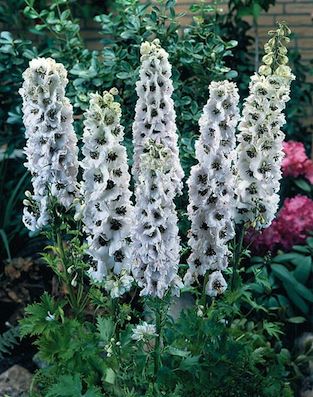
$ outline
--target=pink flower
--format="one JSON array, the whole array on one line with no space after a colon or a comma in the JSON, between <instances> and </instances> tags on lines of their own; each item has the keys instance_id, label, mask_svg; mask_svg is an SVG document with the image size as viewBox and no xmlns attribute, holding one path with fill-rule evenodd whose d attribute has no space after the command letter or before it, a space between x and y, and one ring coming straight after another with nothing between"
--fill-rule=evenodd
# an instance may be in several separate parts
<instances>
[{"instance_id":1,"label":"pink flower","mask_svg":"<svg viewBox=\"0 0 313 397\"><path fill-rule=\"evenodd\" d=\"M313 231L313 200L305 196L298 195L294 197L286 199L277 217L268 228L257 234L256 232L250 231L246 239L247 243L251 242L252 250L254 253L259 254L269 251L274 252L280 248L286 251L290 250L294 244L303 244L308 236L308 232Z\"/></svg>"},{"instance_id":2,"label":"pink flower","mask_svg":"<svg viewBox=\"0 0 313 397\"><path fill-rule=\"evenodd\" d=\"M290 176L294 177L305 176L313 185L313 164L312 160L308 158L305 152L305 148L303 142L289 141L283 143L283 149L285 153L285 156L282 162L282 170L284 176Z\"/></svg>"},{"instance_id":3,"label":"pink flower","mask_svg":"<svg viewBox=\"0 0 313 397\"><path fill-rule=\"evenodd\" d=\"M311 184L313 184L313 164L312 160L308 159L307 159L304 165L305 171L304 169L304 174L307 179L308 179Z\"/></svg>"}]
</instances>

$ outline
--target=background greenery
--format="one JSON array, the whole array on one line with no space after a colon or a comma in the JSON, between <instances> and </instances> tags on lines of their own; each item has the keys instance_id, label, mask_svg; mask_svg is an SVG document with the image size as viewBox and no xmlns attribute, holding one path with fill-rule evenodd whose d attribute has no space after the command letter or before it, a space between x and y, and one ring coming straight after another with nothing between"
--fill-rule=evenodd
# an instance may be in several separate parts
<instances>
[{"instance_id":1,"label":"background greenery","mask_svg":"<svg viewBox=\"0 0 313 397\"><path fill-rule=\"evenodd\" d=\"M267 11L276 0L228 0L229 11L226 15L218 13L218 3L207 4L202 2L192 5L193 21L185 30L181 25L181 15L176 13L174 0L141 3L135 0L119 0L107 5L111 11L105 10L101 1L90 5L74 1L56 0L17 0L13 2L0 1L0 21L11 27L15 34L5 31L0 33L0 70L2 81L0 88L0 242L0 262L3 270L7 260L19 256L33 256L41 250L45 243L41 236L28 234L21 221L22 203L24 191L29 187L29 176L25 171L20 151L24 145L24 128L22 123L21 102L18 92L22 82L22 74L31 59L38 56L50 56L63 63L69 73L69 83L67 93L74 107L75 117L75 129L79 137L82 133L82 115L88 104L88 93L116 86L119 90L126 134L125 143L128 149L131 163L131 129L136 99L134 91L139 69L139 48L142 41L158 37L170 56L170 61L173 65L174 99L176 108L181 160L187 176L194 161L194 143L198 133L198 122L203 106L207 100L207 88L210 81L228 78L238 82L242 99L246 95L250 75L256 70L258 62L258 43L252 35L253 28L243 18L251 15L255 26L261 11ZM268 340L276 339L278 344L275 348L247 363L255 346L253 340L249 346L237 345L235 351L240 355L243 365L248 365L252 371L265 360L272 360L278 378L283 370L273 355L276 348L279 355L282 343L292 350L294 338L312 327L312 289L313 271L312 258L313 246L312 239L308 239L307 245L294 248L291 253L285 254L281 252L276 256L250 258L248 251L241 270L242 277L252 299L238 306L233 296L229 307L238 309L238 323L257 305L264 308L253 311L250 319L255 327L245 323L239 323L249 339L257 328L261 335L257 343L266 346ZM312 85L305 80L311 68L302 63L300 54L293 50L290 55L292 69L296 76L286 114L287 122L285 129L287 139L303 140L310 151L310 135L303 123L306 107L312 104ZM100 50L90 50L80 32L81 21L73 16L74 12L82 18L93 18L98 23L102 46ZM180 219L181 235L185 236L189 226L185 215L187 198L186 193L177 202ZM291 180L292 187L285 189L289 194L299 191L303 194L311 195L311 187L296 186ZM278 321L280 332L269 335L264 316L269 321ZM17 339L12 331L2 344L6 347ZM63 329L58 331L67 347L70 334ZM284 356L284 360L301 374L302 368ZM225 357L228 363L238 358L227 356L234 346L226 347ZM221 344L216 344L216 350L202 354L220 355ZM74 322L66 325L73 332L82 325ZM226 328L215 330L235 338L234 334ZM79 380L71 379L72 385L79 389ZM273 389L273 393L264 395L275 396L282 392ZM251 395L248 389L241 393L237 395ZM77 342L76 348L85 343L84 339ZM197 324L194 319L189 319L187 324ZM181 334L192 332L187 329L182 329ZM178 370L179 381L185 386ZM205 335L213 341L215 335ZM58 392L52 390L49 395L54 396ZM183 238L184 250L186 254L186 243ZM199 394L202 386L199 382ZM194 362L189 372L193 371Z\"/></svg>"}]
</instances>

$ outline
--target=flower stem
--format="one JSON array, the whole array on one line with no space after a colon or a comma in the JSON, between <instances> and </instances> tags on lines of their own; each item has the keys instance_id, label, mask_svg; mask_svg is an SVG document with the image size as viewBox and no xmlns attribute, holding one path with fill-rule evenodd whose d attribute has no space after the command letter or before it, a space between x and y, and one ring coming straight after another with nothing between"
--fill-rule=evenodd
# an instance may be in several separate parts
<instances>
[{"instance_id":1,"label":"flower stem","mask_svg":"<svg viewBox=\"0 0 313 397\"><path fill-rule=\"evenodd\" d=\"M162 366L161 351L163 340L163 334L164 316L167 311L168 307L163 299L156 298L152 305L155 316L156 331L154 351L153 352L154 369L153 378L153 387L156 397L160 394L159 388L157 382L158 374L161 367Z\"/></svg>"},{"instance_id":2,"label":"flower stem","mask_svg":"<svg viewBox=\"0 0 313 397\"><path fill-rule=\"evenodd\" d=\"M157 334L155 339L154 360L154 378L156 379L160 368L161 362L160 348L161 344L162 330L162 316L161 309L158 304L158 306L155 311L156 323L156 332Z\"/></svg>"},{"instance_id":3,"label":"flower stem","mask_svg":"<svg viewBox=\"0 0 313 397\"><path fill-rule=\"evenodd\" d=\"M206 305L206 286L209 278L209 274L211 273L207 272L206 272L204 277L203 286L202 290L201 299L200 301L202 306L205 307Z\"/></svg>"},{"instance_id":4,"label":"flower stem","mask_svg":"<svg viewBox=\"0 0 313 397\"><path fill-rule=\"evenodd\" d=\"M66 255L64 249L63 241L61 235L60 231L56 231L56 244L58 248L59 256L62 266L63 281L65 284L69 294L69 302L74 311L77 312L79 311L79 307L77 307L77 301L75 297L75 295L68 276L66 262Z\"/></svg>"},{"instance_id":5,"label":"flower stem","mask_svg":"<svg viewBox=\"0 0 313 397\"><path fill-rule=\"evenodd\" d=\"M234 238L234 242L233 263L233 270L231 282L231 290L234 291L238 286L238 282L239 276L238 271L239 265L241 261L242 255L243 242L246 228L244 224L240 224L238 228L238 241L236 244L236 237Z\"/></svg>"}]
</instances>

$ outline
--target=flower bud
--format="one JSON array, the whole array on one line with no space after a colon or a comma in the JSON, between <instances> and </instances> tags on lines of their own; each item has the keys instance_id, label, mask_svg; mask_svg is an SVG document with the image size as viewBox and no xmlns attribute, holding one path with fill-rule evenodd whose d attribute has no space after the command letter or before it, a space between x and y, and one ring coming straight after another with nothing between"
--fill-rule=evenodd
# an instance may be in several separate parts
<instances>
[{"instance_id":1,"label":"flower bud","mask_svg":"<svg viewBox=\"0 0 313 397\"><path fill-rule=\"evenodd\" d=\"M269 67L271 66L263 65L259 67L259 74L261 75L268 76L272 73L272 69Z\"/></svg>"},{"instance_id":2,"label":"flower bud","mask_svg":"<svg viewBox=\"0 0 313 397\"><path fill-rule=\"evenodd\" d=\"M288 62L288 57L283 55L284 56L279 56L278 59L278 63L282 65L286 65Z\"/></svg>"},{"instance_id":3,"label":"flower bud","mask_svg":"<svg viewBox=\"0 0 313 397\"><path fill-rule=\"evenodd\" d=\"M77 287L77 281L76 280L78 275L77 272L71 282L71 284L73 287Z\"/></svg>"},{"instance_id":4,"label":"flower bud","mask_svg":"<svg viewBox=\"0 0 313 397\"><path fill-rule=\"evenodd\" d=\"M273 53L271 52L266 55L264 56L263 57L262 59L265 65L271 65L273 61Z\"/></svg>"},{"instance_id":5,"label":"flower bud","mask_svg":"<svg viewBox=\"0 0 313 397\"><path fill-rule=\"evenodd\" d=\"M109 92L110 94L114 96L118 95L118 89L114 87L112 87Z\"/></svg>"},{"instance_id":6,"label":"flower bud","mask_svg":"<svg viewBox=\"0 0 313 397\"><path fill-rule=\"evenodd\" d=\"M279 76L287 78L290 78L292 74L291 75L291 70L289 66L284 65L280 65L275 71L275 73L278 77Z\"/></svg>"}]
</instances>

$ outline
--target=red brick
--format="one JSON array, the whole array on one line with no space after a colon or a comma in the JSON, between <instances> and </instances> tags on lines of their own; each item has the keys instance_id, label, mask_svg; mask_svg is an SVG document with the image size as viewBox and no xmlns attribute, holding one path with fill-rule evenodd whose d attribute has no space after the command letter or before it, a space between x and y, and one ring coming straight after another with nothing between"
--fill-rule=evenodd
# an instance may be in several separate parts
<instances>
[{"instance_id":1,"label":"red brick","mask_svg":"<svg viewBox=\"0 0 313 397\"><path fill-rule=\"evenodd\" d=\"M298 2L300 3L286 4L285 7L286 13L291 14L307 14L311 15L311 14L313 11L313 4L312 2L308 3L302 3Z\"/></svg>"},{"instance_id":2,"label":"red brick","mask_svg":"<svg viewBox=\"0 0 313 397\"><path fill-rule=\"evenodd\" d=\"M304 38L306 39L300 38L302 39L297 40L297 44L299 48L307 49L311 49L313 53L313 37L312 38ZM312 31L312 36L313 36L313 32Z\"/></svg>"},{"instance_id":3,"label":"red brick","mask_svg":"<svg viewBox=\"0 0 313 397\"><path fill-rule=\"evenodd\" d=\"M291 26L291 28L292 32L296 34L298 38L299 37L311 37L313 32L313 26L306 25L304 26Z\"/></svg>"},{"instance_id":4,"label":"red brick","mask_svg":"<svg viewBox=\"0 0 313 397\"><path fill-rule=\"evenodd\" d=\"M274 21L274 17L273 15L263 14L258 18L258 25L261 26L265 26L274 27L275 22ZM253 21L253 18L250 16L248 16L244 18L248 23L252 25Z\"/></svg>"},{"instance_id":5,"label":"red brick","mask_svg":"<svg viewBox=\"0 0 313 397\"><path fill-rule=\"evenodd\" d=\"M297 15L285 14L285 15L275 18L278 20L285 21L289 27L295 26L308 25L312 25L313 28L313 26L311 16L308 14L301 15Z\"/></svg>"}]
</instances>

